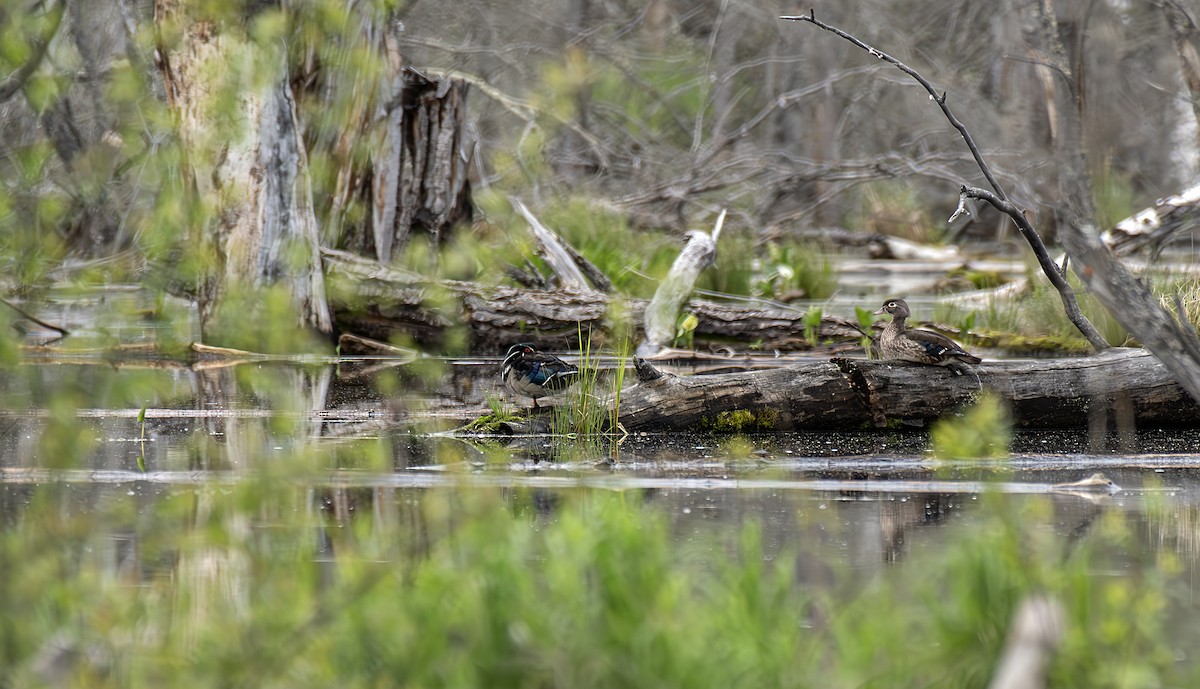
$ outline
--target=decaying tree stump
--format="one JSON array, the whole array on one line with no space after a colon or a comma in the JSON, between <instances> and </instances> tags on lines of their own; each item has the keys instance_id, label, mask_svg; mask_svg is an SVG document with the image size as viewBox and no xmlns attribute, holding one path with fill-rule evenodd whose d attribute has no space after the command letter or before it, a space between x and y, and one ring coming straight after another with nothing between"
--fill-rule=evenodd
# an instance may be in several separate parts
<instances>
[{"instance_id":1,"label":"decaying tree stump","mask_svg":"<svg viewBox=\"0 0 1200 689\"><path fill-rule=\"evenodd\" d=\"M393 99L389 104L384 141L380 154L373 162L372 218L371 227L375 256L382 261L390 261L405 245L414 230L425 230L436 247L443 233L457 223L469 221L473 214L467 170L473 144L465 129L467 83L445 77L430 78L413 68L394 66L396 73Z\"/></svg>"},{"instance_id":2,"label":"decaying tree stump","mask_svg":"<svg viewBox=\"0 0 1200 689\"><path fill-rule=\"evenodd\" d=\"M221 83L215 87L207 75L220 72L229 61L247 60L244 37L212 20L193 18L177 0L156 0L156 21L165 26L162 33L180 32L178 43L159 46L158 57L168 103L177 114L180 139L189 153L183 172L185 183L200 202L216 209L206 225L196 228L195 244L216 261L200 290L199 301L202 331L210 323L220 301L232 288L282 284L290 290L298 324L328 334L332 325L326 301L306 149L300 138L296 109L282 52L273 56L275 62L256 65L263 70L274 70L264 84ZM237 98L220 121L210 117L210 109L221 88L237 91Z\"/></svg>"},{"instance_id":3,"label":"decaying tree stump","mask_svg":"<svg viewBox=\"0 0 1200 689\"><path fill-rule=\"evenodd\" d=\"M1046 428L1080 428L1102 422L1112 413L1117 421L1156 426L1200 426L1200 409L1147 350L1115 349L1086 358L986 362L974 367L979 376L958 375L946 368L907 363L838 358L771 370L682 377L657 371L639 362L638 384L622 391L619 419L627 431L730 429L774 431L878 428L893 422L922 424L955 412L986 389L1008 402L1017 427Z\"/></svg>"}]
</instances>

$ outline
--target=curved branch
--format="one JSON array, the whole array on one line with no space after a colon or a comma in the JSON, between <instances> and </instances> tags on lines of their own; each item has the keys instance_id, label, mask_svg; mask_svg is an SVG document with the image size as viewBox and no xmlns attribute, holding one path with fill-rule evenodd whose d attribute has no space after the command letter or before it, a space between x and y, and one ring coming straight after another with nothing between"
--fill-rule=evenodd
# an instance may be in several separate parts
<instances>
[{"instance_id":1,"label":"curved branch","mask_svg":"<svg viewBox=\"0 0 1200 689\"><path fill-rule=\"evenodd\" d=\"M966 208L966 199L971 198L985 201L1001 212L1009 216L1032 247L1040 265L1050 281L1060 294L1066 315L1097 352L1108 349L1110 345L1083 314L1078 305L1074 295L1074 291L1066 277L1065 262L1062 268L1055 264L1034 228L1029 222L1022 210L1010 201L984 189L961 185L960 190L960 200L959 205L951 219L963 212L970 213Z\"/></svg>"},{"instance_id":2,"label":"curved branch","mask_svg":"<svg viewBox=\"0 0 1200 689\"><path fill-rule=\"evenodd\" d=\"M955 116L948 105L946 91L939 96L932 84L915 70L897 59L867 44L845 31L817 20L811 9L809 15L784 16L780 19L808 22L817 27L835 34L861 48L873 56L894 65L920 83L938 105L947 119L961 135L994 193L964 185L960 189L960 205L953 218L965 210L965 204L961 202L962 195L985 200L1012 219L1033 250L1041 268L1058 291L1068 317L1071 321L1097 351L1108 349L1109 345L1099 332L1082 313L1076 301L1074 292L1066 278L1065 272L1054 263L1039 235L1019 208L1011 203L989 167L983 159L978 147L963 123Z\"/></svg>"}]
</instances>

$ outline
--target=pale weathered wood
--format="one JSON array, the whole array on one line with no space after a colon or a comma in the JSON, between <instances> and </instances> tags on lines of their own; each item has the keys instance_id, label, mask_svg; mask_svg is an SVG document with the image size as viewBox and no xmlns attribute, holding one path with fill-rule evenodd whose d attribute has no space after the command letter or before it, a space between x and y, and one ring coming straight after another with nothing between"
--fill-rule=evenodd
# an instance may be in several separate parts
<instances>
[{"instance_id":1,"label":"pale weathered wood","mask_svg":"<svg viewBox=\"0 0 1200 689\"><path fill-rule=\"evenodd\" d=\"M667 274L661 281L650 302L643 311L643 330L646 336L638 348L639 356L649 356L670 345L674 339L680 310L693 291L695 283L701 273L715 261L717 245L727 211L722 210L711 234L693 230L687 232L687 243L676 258Z\"/></svg>"},{"instance_id":2,"label":"pale weathered wood","mask_svg":"<svg viewBox=\"0 0 1200 689\"><path fill-rule=\"evenodd\" d=\"M470 220L473 213L468 175L468 161L474 144L465 127L468 83L444 76L430 77L411 67L401 66L399 57L390 53L389 63L395 74L382 145L373 161L374 178L371 232L376 258L389 262L408 242L414 230L424 230L430 234L435 245L439 243L441 234L457 223Z\"/></svg>"},{"instance_id":3,"label":"pale weathered wood","mask_svg":"<svg viewBox=\"0 0 1200 689\"><path fill-rule=\"evenodd\" d=\"M1121 221L1101 235L1102 241L1118 255L1128 254L1148 244L1157 248L1175 232L1196 227L1200 222L1200 183L1177 194L1155 200L1153 205Z\"/></svg>"},{"instance_id":4,"label":"pale weathered wood","mask_svg":"<svg viewBox=\"0 0 1200 689\"><path fill-rule=\"evenodd\" d=\"M182 173L197 203L214 211L195 239L198 247L211 246L210 254L220 262L201 286L199 297L202 331L210 324L221 298L233 288L283 284L290 290L298 324L329 333L332 325L325 294L306 151L300 136L284 53L269 54L259 51L247 37L213 21L197 19L177 0L157 0L154 13L163 35L179 35L178 42L160 46L158 55L168 103L177 117L179 138L186 155ZM237 96L221 114L225 119L211 117L215 99L234 91ZM259 84L232 80L255 71L270 74ZM223 83L213 75L228 75L230 82Z\"/></svg>"},{"instance_id":5,"label":"pale weathered wood","mask_svg":"<svg viewBox=\"0 0 1200 689\"><path fill-rule=\"evenodd\" d=\"M953 413L976 398L982 388L991 391L1009 403L1015 423L1020 427L1087 428L1090 415L1110 416L1131 409L1134 423L1151 426L1200 426L1200 407L1174 382L1161 363L1143 349L1116 349L1087 358L995 361L973 367L978 376L958 375L946 368L898 362L839 359L811 362L772 370L682 377L667 373L622 390L620 420L627 430L694 430L729 427L733 413L740 411L746 430L851 429L881 427L893 421L922 424Z\"/></svg>"},{"instance_id":6,"label":"pale weathered wood","mask_svg":"<svg viewBox=\"0 0 1200 689\"><path fill-rule=\"evenodd\" d=\"M573 290L590 290L591 286L571 252L567 251L567 245L554 231L547 227L518 199L514 197L509 201L528 223L532 234L539 247L539 252L550 268L560 287Z\"/></svg>"}]
</instances>

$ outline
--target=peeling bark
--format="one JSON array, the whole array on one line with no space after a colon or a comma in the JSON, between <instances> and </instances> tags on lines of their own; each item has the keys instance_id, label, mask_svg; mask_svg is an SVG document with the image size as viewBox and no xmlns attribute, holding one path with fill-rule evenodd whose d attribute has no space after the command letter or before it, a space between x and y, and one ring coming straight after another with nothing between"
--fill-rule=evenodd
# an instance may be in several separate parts
<instances>
[{"instance_id":1,"label":"peeling bark","mask_svg":"<svg viewBox=\"0 0 1200 689\"><path fill-rule=\"evenodd\" d=\"M373 161L374 175L371 233L377 260L388 262L406 245L415 229L429 232L436 247L442 234L455 224L470 220L473 214L467 170L472 144L465 129L467 82L441 77L432 80L413 68L400 66L398 54L392 61L396 76L380 156Z\"/></svg>"}]
</instances>

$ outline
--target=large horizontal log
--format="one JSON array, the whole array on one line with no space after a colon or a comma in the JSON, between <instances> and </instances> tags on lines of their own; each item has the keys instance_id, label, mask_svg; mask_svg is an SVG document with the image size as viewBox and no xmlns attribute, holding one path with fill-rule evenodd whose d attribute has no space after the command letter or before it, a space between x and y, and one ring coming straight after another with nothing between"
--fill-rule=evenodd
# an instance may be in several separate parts
<instances>
[{"instance_id":1,"label":"large horizontal log","mask_svg":"<svg viewBox=\"0 0 1200 689\"><path fill-rule=\"evenodd\" d=\"M330 303L340 330L380 341L391 341L396 334L408 335L421 343L439 342L451 328L464 326L469 330L473 352L499 352L516 341L530 340L547 349L578 349L580 334L590 338L592 348L602 346L615 327L612 321L613 298L603 292L587 289L531 289L427 278L348 253L327 249L322 251L330 287ZM766 302L724 304L692 298L685 306L699 321L694 333L695 340L755 342L765 349L809 350L804 311ZM824 316L815 340L855 341L862 335L850 320L835 316ZM631 324L640 324L648 302L638 299L622 300L620 309Z\"/></svg>"},{"instance_id":2,"label":"large horizontal log","mask_svg":"<svg viewBox=\"0 0 1200 689\"><path fill-rule=\"evenodd\" d=\"M639 383L621 392L620 421L628 431L689 429L764 430L846 429L882 427L894 422L922 424L957 411L986 389L1008 402L1016 425L1031 428L1104 428L1111 422L1117 426L1200 426L1200 408L1167 373L1162 365L1146 350L1118 349L1086 358L991 361L973 367L977 375L958 375L950 369L917 364L839 358L769 370L683 377L657 371L638 361Z\"/></svg>"}]
</instances>

